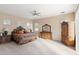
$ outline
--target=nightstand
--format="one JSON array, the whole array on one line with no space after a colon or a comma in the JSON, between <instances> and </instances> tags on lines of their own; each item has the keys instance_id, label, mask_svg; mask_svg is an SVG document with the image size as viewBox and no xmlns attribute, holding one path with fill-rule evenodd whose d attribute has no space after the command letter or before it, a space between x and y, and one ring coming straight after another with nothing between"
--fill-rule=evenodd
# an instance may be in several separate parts
<instances>
[{"instance_id":1,"label":"nightstand","mask_svg":"<svg viewBox=\"0 0 79 59\"><path fill-rule=\"evenodd\" d=\"M8 35L4 36L0 36L0 44L10 42L11 40L11 35Z\"/></svg>"}]
</instances>

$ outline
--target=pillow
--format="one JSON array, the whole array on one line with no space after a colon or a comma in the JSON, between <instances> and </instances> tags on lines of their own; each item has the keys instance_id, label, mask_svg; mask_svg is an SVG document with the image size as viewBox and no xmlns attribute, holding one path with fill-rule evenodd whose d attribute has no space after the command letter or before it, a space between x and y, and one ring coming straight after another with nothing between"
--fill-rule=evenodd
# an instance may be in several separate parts
<instances>
[{"instance_id":1,"label":"pillow","mask_svg":"<svg viewBox=\"0 0 79 59\"><path fill-rule=\"evenodd\" d=\"M17 34L24 34L24 31L17 31Z\"/></svg>"}]
</instances>

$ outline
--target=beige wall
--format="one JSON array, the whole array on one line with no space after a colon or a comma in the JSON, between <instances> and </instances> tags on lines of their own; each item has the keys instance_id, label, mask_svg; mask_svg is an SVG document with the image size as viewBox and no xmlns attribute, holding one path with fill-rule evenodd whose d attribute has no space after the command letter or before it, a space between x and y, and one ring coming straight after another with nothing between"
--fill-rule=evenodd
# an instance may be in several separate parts
<instances>
[{"instance_id":1,"label":"beige wall","mask_svg":"<svg viewBox=\"0 0 79 59\"><path fill-rule=\"evenodd\" d=\"M20 22L22 26L26 27L27 22L28 23L32 23L32 21L28 19L26 19L16 16L11 15L6 13L0 12L0 32L1 32L3 28L8 28L9 29L9 33L18 26L18 25ZM11 21L11 25L5 25L3 24L4 20L8 20L7 19ZM31 28L32 28L32 27L31 26Z\"/></svg>"},{"instance_id":2,"label":"beige wall","mask_svg":"<svg viewBox=\"0 0 79 59\"><path fill-rule=\"evenodd\" d=\"M76 50L79 55L79 5L78 8L75 14L75 26L76 34L75 32L76 36Z\"/></svg>"},{"instance_id":3,"label":"beige wall","mask_svg":"<svg viewBox=\"0 0 79 59\"><path fill-rule=\"evenodd\" d=\"M34 23L39 23L40 27L39 29L41 31L42 28L42 25L47 24L51 25L52 35L54 40L60 40L61 39L61 22L63 22L63 21L68 21L70 23L71 26L70 27L69 29L70 29L70 32L69 31L70 35L69 35L70 37L74 35L74 25L71 25L74 21L75 20L75 13L69 13L70 14L58 15L58 16L52 16L53 17L43 18L43 19L35 20ZM72 22L71 24L70 22ZM73 30L72 30L73 29ZM72 31L71 30L72 30Z\"/></svg>"}]
</instances>

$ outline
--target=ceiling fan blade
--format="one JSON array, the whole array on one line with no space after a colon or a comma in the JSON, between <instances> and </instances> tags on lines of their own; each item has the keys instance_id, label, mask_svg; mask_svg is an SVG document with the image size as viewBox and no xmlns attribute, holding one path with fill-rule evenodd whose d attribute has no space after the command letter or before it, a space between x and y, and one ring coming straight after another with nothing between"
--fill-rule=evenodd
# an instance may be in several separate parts
<instances>
[{"instance_id":1,"label":"ceiling fan blade","mask_svg":"<svg viewBox=\"0 0 79 59\"><path fill-rule=\"evenodd\" d=\"M39 16L40 16L40 13L36 14Z\"/></svg>"},{"instance_id":2,"label":"ceiling fan blade","mask_svg":"<svg viewBox=\"0 0 79 59\"><path fill-rule=\"evenodd\" d=\"M39 13L35 10L30 13L34 16L40 16L40 13Z\"/></svg>"}]
</instances>

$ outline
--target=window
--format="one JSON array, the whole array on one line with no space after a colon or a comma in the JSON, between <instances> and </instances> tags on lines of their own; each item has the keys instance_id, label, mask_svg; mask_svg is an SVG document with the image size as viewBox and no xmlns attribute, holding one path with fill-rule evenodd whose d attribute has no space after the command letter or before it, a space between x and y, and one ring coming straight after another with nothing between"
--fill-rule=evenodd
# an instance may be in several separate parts
<instances>
[{"instance_id":1,"label":"window","mask_svg":"<svg viewBox=\"0 0 79 59\"><path fill-rule=\"evenodd\" d=\"M3 22L4 25L11 25L11 20L7 19L4 19Z\"/></svg>"}]
</instances>

